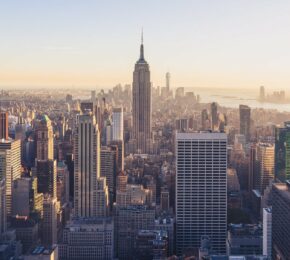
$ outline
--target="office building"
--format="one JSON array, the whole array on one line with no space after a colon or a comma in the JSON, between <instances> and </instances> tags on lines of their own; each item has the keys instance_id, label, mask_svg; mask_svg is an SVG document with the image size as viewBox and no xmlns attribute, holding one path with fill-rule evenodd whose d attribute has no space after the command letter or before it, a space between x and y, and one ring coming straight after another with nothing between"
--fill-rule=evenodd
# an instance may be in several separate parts
<instances>
[{"instance_id":1,"label":"office building","mask_svg":"<svg viewBox=\"0 0 290 260\"><path fill-rule=\"evenodd\" d=\"M94 113L94 106L93 102L81 102L80 106L81 112L82 114L86 114L90 112L93 113Z\"/></svg>"},{"instance_id":2,"label":"office building","mask_svg":"<svg viewBox=\"0 0 290 260\"><path fill-rule=\"evenodd\" d=\"M168 211L169 209L169 201L170 203L169 197L170 195L168 189L165 188L161 190L160 199L160 207L162 211Z\"/></svg>"},{"instance_id":3,"label":"office building","mask_svg":"<svg viewBox=\"0 0 290 260\"><path fill-rule=\"evenodd\" d=\"M8 138L8 112L0 111L0 139L2 139L7 140Z\"/></svg>"},{"instance_id":4,"label":"office building","mask_svg":"<svg viewBox=\"0 0 290 260\"><path fill-rule=\"evenodd\" d=\"M257 144L252 144L250 148L249 163L248 190L250 192L252 192L253 189L258 189L259 187L259 162L257 159Z\"/></svg>"},{"instance_id":5,"label":"office building","mask_svg":"<svg viewBox=\"0 0 290 260\"><path fill-rule=\"evenodd\" d=\"M184 119L177 119L176 122L176 130L181 131L187 131L189 128L188 123L188 119L186 118L182 118Z\"/></svg>"},{"instance_id":6,"label":"office building","mask_svg":"<svg viewBox=\"0 0 290 260\"><path fill-rule=\"evenodd\" d=\"M157 219L155 219L155 230L166 231L168 236L168 252L169 256L173 255L174 250L175 246L174 239L174 232L175 230L174 225L175 225L173 217L168 217L168 216L166 217L161 217Z\"/></svg>"},{"instance_id":7,"label":"office building","mask_svg":"<svg viewBox=\"0 0 290 260\"><path fill-rule=\"evenodd\" d=\"M264 208L263 211L263 255L268 256L271 260L272 258L272 208Z\"/></svg>"},{"instance_id":8,"label":"office building","mask_svg":"<svg viewBox=\"0 0 290 260\"><path fill-rule=\"evenodd\" d=\"M42 161L53 160L54 158L53 135L53 130L51 122L47 115L43 115L37 123L36 130L36 142L37 149L36 154L37 160Z\"/></svg>"},{"instance_id":9,"label":"office building","mask_svg":"<svg viewBox=\"0 0 290 260\"><path fill-rule=\"evenodd\" d=\"M127 185L128 181L128 176L123 172L122 172L118 174L117 179L117 190L122 192L126 192Z\"/></svg>"},{"instance_id":10,"label":"office building","mask_svg":"<svg viewBox=\"0 0 290 260\"><path fill-rule=\"evenodd\" d=\"M6 220L7 222L6 205L6 182L4 177L2 180L0 178L0 237L6 231L7 225Z\"/></svg>"},{"instance_id":11,"label":"office building","mask_svg":"<svg viewBox=\"0 0 290 260\"><path fill-rule=\"evenodd\" d=\"M95 217L97 213L97 184L96 186L97 179L100 175L100 133L94 117L90 112L89 114L80 115L74 132L74 204L75 216L84 217Z\"/></svg>"},{"instance_id":12,"label":"office building","mask_svg":"<svg viewBox=\"0 0 290 260\"><path fill-rule=\"evenodd\" d=\"M13 181L21 177L21 142L20 140L14 141L10 139L8 140L1 139L0 142L0 180L4 179L5 177L6 183L6 204L7 216L11 216L12 210L12 191Z\"/></svg>"},{"instance_id":13,"label":"office building","mask_svg":"<svg viewBox=\"0 0 290 260\"><path fill-rule=\"evenodd\" d=\"M97 187L96 190L96 213L96 217L105 217L108 215L109 205L109 194L108 187L106 183L106 177L99 177L96 182Z\"/></svg>"},{"instance_id":14,"label":"office building","mask_svg":"<svg viewBox=\"0 0 290 260\"><path fill-rule=\"evenodd\" d=\"M64 204L69 202L69 192L70 194L69 185L70 185L69 180L69 173L68 166L63 162L65 161L59 161L57 167L57 200L60 201L61 205L65 205Z\"/></svg>"},{"instance_id":15,"label":"office building","mask_svg":"<svg viewBox=\"0 0 290 260\"><path fill-rule=\"evenodd\" d=\"M84 260L91 259L96 259L109 260L114 259L113 255L114 243L114 224L112 218L77 218L68 223L64 230L62 240L59 244L59 260L76 260L80 259Z\"/></svg>"},{"instance_id":16,"label":"office building","mask_svg":"<svg viewBox=\"0 0 290 260\"><path fill-rule=\"evenodd\" d=\"M117 155L117 172L118 174L122 171L124 170L124 141L122 140L114 140L110 142L110 145L111 149L115 150Z\"/></svg>"},{"instance_id":17,"label":"office building","mask_svg":"<svg viewBox=\"0 0 290 260\"><path fill-rule=\"evenodd\" d=\"M124 132L123 120L124 122L123 115L123 108L121 107L115 107L117 108L113 108L112 115L112 128L113 126L112 133L112 140L123 140L123 134L124 136L123 130Z\"/></svg>"},{"instance_id":18,"label":"office building","mask_svg":"<svg viewBox=\"0 0 290 260\"><path fill-rule=\"evenodd\" d=\"M117 157L118 149L116 150L111 147L103 146L102 148L101 146L100 156L101 158L100 163L101 161L100 170L100 174L101 176L106 178L106 185L108 186L109 194L110 205L112 205L115 200L116 196L116 187L117 167Z\"/></svg>"},{"instance_id":19,"label":"office building","mask_svg":"<svg viewBox=\"0 0 290 260\"><path fill-rule=\"evenodd\" d=\"M246 137L246 141L248 142L250 141L251 133L251 110L249 106L244 105L240 105L239 107L240 123L240 134L244 135Z\"/></svg>"},{"instance_id":20,"label":"office building","mask_svg":"<svg viewBox=\"0 0 290 260\"><path fill-rule=\"evenodd\" d=\"M201 130L206 131L204 130L209 130L210 128L210 122L208 113L207 109L203 109L201 113Z\"/></svg>"},{"instance_id":21,"label":"office building","mask_svg":"<svg viewBox=\"0 0 290 260\"><path fill-rule=\"evenodd\" d=\"M46 195L44 196L43 205L43 211L42 232L42 242L44 245L51 246L57 243L57 214L59 209L59 205L57 201L56 197L51 197L50 195Z\"/></svg>"},{"instance_id":22,"label":"office building","mask_svg":"<svg viewBox=\"0 0 290 260\"><path fill-rule=\"evenodd\" d=\"M141 185L127 184L125 190L117 190L116 201L117 205L120 206L124 207L130 205L151 205L152 203L152 192L150 189L146 189Z\"/></svg>"},{"instance_id":23,"label":"office building","mask_svg":"<svg viewBox=\"0 0 290 260\"><path fill-rule=\"evenodd\" d=\"M289 179L290 179L290 130L290 122L285 122L283 127L276 127L275 130L275 179L279 181L284 182Z\"/></svg>"},{"instance_id":24,"label":"office building","mask_svg":"<svg viewBox=\"0 0 290 260\"><path fill-rule=\"evenodd\" d=\"M36 163L35 168L32 169L33 175L37 177L38 181L38 192L45 194L49 194L52 196L56 196L57 169L56 162L54 159L54 145L53 128L50 120L47 115L42 115L40 119L37 121L36 132Z\"/></svg>"},{"instance_id":25,"label":"office building","mask_svg":"<svg viewBox=\"0 0 290 260\"><path fill-rule=\"evenodd\" d=\"M273 196L272 211L272 249L273 247L272 255L272 259L279 259L283 260L290 259L290 216L290 182L280 183L273 184L272 192Z\"/></svg>"},{"instance_id":26,"label":"office building","mask_svg":"<svg viewBox=\"0 0 290 260\"><path fill-rule=\"evenodd\" d=\"M166 231L154 230L139 230L136 236L136 242L134 253L135 260L136 259L150 260L153 259L167 259L168 253L168 236Z\"/></svg>"},{"instance_id":27,"label":"office building","mask_svg":"<svg viewBox=\"0 0 290 260\"><path fill-rule=\"evenodd\" d=\"M219 127L218 122L219 124L218 119L217 104L216 102L215 102L214 101L211 105L211 130L214 131L218 130Z\"/></svg>"},{"instance_id":28,"label":"office building","mask_svg":"<svg viewBox=\"0 0 290 260\"><path fill-rule=\"evenodd\" d=\"M250 224L230 224L228 233L227 242L227 251L228 255L237 255L235 256L244 255L262 255L263 235L263 230L260 225Z\"/></svg>"},{"instance_id":29,"label":"office building","mask_svg":"<svg viewBox=\"0 0 290 260\"><path fill-rule=\"evenodd\" d=\"M12 190L12 213L13 215L26 216L28 217L30 213L30 178L26 178L22 177L15 180L14 179Z\"/></svg>"},{"instance_id":30,"label":"office building","mask_svg":"<svg viewBox=\"0 0 290 260\"><path fill-rule=\"evenodd\" d=\"M228 208L240 208L241 206L241 197L240 186L236 170L233 168L228 168L227 171L227 200Z\"/></svg>"},{"instance_id":31,"label":"office building","mask_svg":"<svg viewBox=\"0 0 290 260\"><path fill-rule=\"evenodd\" d=\"M140 56L138 60L135 65L135 69L133 73L133 86L132 90L133 102L132 106L133 120L133 139L136 140L137 150L142 153L148 153L151 148L147 146L150 144L151 136L151 90L150 73L149 66L144 57L143 35L140 50Z\"/></svg>"},{"instance_id":32,"label":"office building","mask_svg":"<svg viewBox=\"0 0 290 260\"><path fill-rule=\"evenodd\" d=\"M32 213L36 213L38 216L42 216L43 206L43 193L38 193L37 188L37 178L31 177L22 177L17 179L13 181L12 196L12 215L26 216L29 217Z\"/></svg>"},{"instance_id":33,"label":"office building","mask_svg":"<svg viewBox=\"0 0 290 260\"><path fill-rule=\"evenodd\" d=\"M259 143L257 147L257 158L259 165L259 186L258 188L261 194L264 195L264 192L266 188L270 183L270 181L274 179L274 166L275 150L274 145L267 143Z\"/></svg>"},{"instance_id":34,"label":"office building","mask_svg":"<svg viewBox=\"0 0 290 260\"><path fill-rule=\"evenodd\" d=\"M177 254L180 255L188 248L194 248L197 250L200 246L201 237L206 236L210 237L214 252L221 254L226 252L227 220L227 136L223 133L177 133L176 136L176 244Z\"/></svg>"},{"instance_id":35,"label":"office building","mask_svg":"<svg viewBox=\"0 0 290 260\"><path fill-rule=\"evenodd\" d=\"M48 194L54 197L56 196L57 190L57 164L56 160L38 160L36 161L36 165L37 166L32 169L33 176L37 176L38 191L39 193Z\"/></svg>"},{"instance_id":36,"label":"office building","mask_svg":"<svg viewBox=\"0 0 290 260\"><path fill-rule=\"evenodd\" d=\"M28 217L24 216L15 216L11 218L11 225L14 230L15 228L16 234L16 239L21 242L21 243L23 247L23 252L26 253L32 246L36 245L36 244L38 240L38 232L39 230L38 223L34 220Z\"/></svg>"},{"instance_id":37,"label":"office building","mask_svg":"<svg viewBox=\"0 0 290 260\"><path fill-rule=\"evenodd\" d=\"M155 210L147 207L143 205L130 205L132 206L122 207L118 209L117 221L118 221L116 230L117 234L117 255L120 260L127 259L125 260L135 259L134 253L135 245L135 239L137 235L140 230L153 229L154 227L155 214Z\"/></svg>"}]
</instances>

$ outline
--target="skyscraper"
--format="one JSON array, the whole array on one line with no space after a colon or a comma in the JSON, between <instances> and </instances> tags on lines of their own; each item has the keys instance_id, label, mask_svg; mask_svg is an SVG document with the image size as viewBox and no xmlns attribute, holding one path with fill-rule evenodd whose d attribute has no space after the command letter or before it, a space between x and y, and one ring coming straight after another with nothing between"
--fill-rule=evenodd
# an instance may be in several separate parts
<instances>
[{"instance_id":1,"label":"skyscraper","mask_svg":"<svg viewBox=\"0 0 290 260\"><path fill-rule=\"evenodd\" d=\"M259 184L258 188L262 195L264 194L264 191L269 184L270 184L270 180L274 179L274 147L272 144L264 143L259 143L257 147L257 158L259 165Z\"/></svg>"},{"instance_id":2,"label":"skyscraper","mask_svg":"<svg viewBox=\"0 0 290 260\"><path fill-rule=\"evenodd\" d=\"M96 197L97 201L96 212L96 217L104 217L108 216L109 202L109 196L108 187L106 183L106 177L101 177L97 179L97 193Z\"/></svg>"},{"instance_id":3,"label":"skyscraper","mask_svg":"<svg viewBox=\"0 0 290 260\"><path fill-rule=\"evenodd\" d=\"M285 122L283 127L276 127L275 130L275 177L278 181L285 182L285 180L290 179L290 122Z\"/></svg>"},{"instance_id":4,"label":"skyscraper","mask_svg":"<svg viewBox=\"0 0 290 260\"><path fill-rule=\"evenodd\" d=\"M259 162L257 159L257 146L256 144L252 144L250 148L249 161L249 166L248 191L250 192L254 189L259 189Z\"/></svg>"},{"instance_id":5,"label":"skyscraper","mask_svg":"<svg viewBox=\"0 0 290 260\"><path fill-rule=\"evenodd\" d=\"M105 146L106 147L101 147L100 155L101 159L100 164L100 176L105 177L106 183L107 187L108 186L110 198L109 197L111 207L114 201L115 201L116 191L116 187L117 167L117 155L115 150Z\"/></svg>"},{"instance_id":6,"label":"skyscraper","mask_svg":"<svg viewBox=\"0 0 290 260\"><path fill-rule=\"evenodd\" d=\"M270 258L271 258L272 252L272 208L264 208L263 211L263 255L267 256Z\"/></svg>"},{"instance_id":7,"label":"skyscraper","mask_svg":"<svg viewBox=\"0 0 290 260\"><path fill-rule=\"evenodd\" d=\"M168 94L170 90L170 74L168 71L166 74L166 88Z\"/></svg>"},{"instance_id":8,"label":"skyscraper","mask_svg":"<svg viewBox=\"0 0 290 260\"><path fill-rule=\"evenodd\" d=\"M33 175L36 169L36 175L38 180L37 182L38 188L38 192L45 194L47 193L54 197L56 196L57 190L57 167L56 160L45 160L41 161L37 161L36 164L37 162L36 168L33 168Z\"/></svg>"},{"instance_id":9,"label":"skyscraper","mask_svg":"<svg viewBox=\"0 0 290 260\"><path fill-rule=\"evenodd\" d=\"M54 197L56 196L56 189L57 169L56 162L54 159L54 143L53 130L51 122L47 115L42 115L40 119L37 123L36 130L36 166L33 170L33 173L37 176L38 180L38 191L42 193L47 193Z\"/></svg>"},{"instance_id":10,"label":"skyscraper","mask_svg":"<svg viewBox=\"0 0 290 260\"><path fill-rule=\"evenodd\" d=\"M112 117L112 128L113 126L112 133L112 140L123 140L123 108L121 107L117 107L119 108L113 108Z\"/></svg>"},{"instance_id":11,"label":"skyscraper","mask_svg":"<svg viewBox=\"0 0 290 260\"><path fill-rule=\"evenodd\" d=\"M217 104L218 103L214 102L211 105L211 127L212 131L217 130L218 130L218 119Z\"/></svg>"},{"instance_id":12,"label":"skyscraper","mask_svg":"<svg viewBox=\"0 0 290 260\"><path fill-rule=\"evenodd\" d=\"M74 204L75 216L84 217L95 217L97 213L97 179L100 175L100 133L94 117L91 112L83 115L79 115L74 134L74 157L75 155L74 164Z\"/></svg>"},{"instance_id":13,"label":"skyscraper","mask_svg":"<svg viewBox=\"0 0 290 260\"><path fill-rule=\"evenodd\" d=\"M246 141L249 142L250 140L250 134L251 116L251 110L249 106L244 105L240 105L239 107L240 119L240 134L242 134L246 137Z\"/></svg>"},{"instance_id":14,"label":"skyscraper","mask_svg":"<svg viewBox=\"0 0 290 260\"><path fill-rule=\"evenodd\" d=\"M209 128L209 118L207 109L203 109L201 113L201 130L208 130Z\"/></svg>"},{"instance_id":15,"label":"skyscraper","mask_svg":"<svg viewBox=\"0 0 290 260\"><path fill-rule=\"evenodd\" d=\"M53 143L53 129L51 124L51 120L49 119L47 115L43 115L39 121L37 127L36 126L37 152L37 160L42 161L53 160L54 158L54 153L53 155L54 150Z\"/></svg>"},{"instance_id":16,"label":"skyscraper","mask_svg":"<svg viewBox=\"0 0 290 260\"><path fill-rule=\"evenodd\" d=\"M58 204L56 197L53 197L47 194L44 196L43 205L43 213L42 234L42 242L46 245L52 246L52 245L57 243L57 213L59 205Z\"/></svg>"},{"instance_id":17,"label":"skyscraper","mask_svg":"<svg viewBox=\"0 0 290 260\"><path fill-rule=\"evenodd\" d=\"M1 234L5 232L6 230L6 222L7 218L6 211L6 185L5 178L1 179L0 177L0 236L1 238Z\"/></svg>"},{"instance_id":18,"label":"skyscraper","mask_svg":"<svg viewBox=\"0 0 290 260\"><path fill-rule=\"evenodd\" d=\"M0 114L0 139L6 139L4 140L8 139L8 112L1 111Z\"/></svg>"},{"instance_id":19,"label":"skyscraper","mask_svg":"<svg viewBox=\"0 0 290 260\"><path fill-rule=\"evenodd\" d=\"M12 189L13 181L21 177L21 142L20 140L14 141L10 139L6 140L2 139L0 141L0 180L5 179L6 181L6 205L7 215L11 217L12 207Z\"/></svg>"},{"instance_id":20,"label":"skyscraper","mask_svg":"<svg viewBox=\"0 0 290 260\"><path fill-rule=\"evenodd\" d=\"M284 183L277 183L273 185L273 196L272 217L272 259L290 259L290 216L290 182Z\"/></svg>"},{"instance_id":21,"label":"skyscraper","mask_svg":"<svg viewBox=\"0 0 290 260\"><path fill-rule=\"evenodd\" d=\"M117 173L119 173L124 170L124 141L122 140L112 140L110 144L111 149L114 149L116 151L117 155Z\"/></svg>"},{"instance_id":22,"label":"skyscraper","mask_svg":"<svg viewBox=\"0 0 290 260\"><path fill-rule=\"evenodd\" d=\"M117 249L118 259L122 260L125 259L127 260L134 259L135 238L139 230L153 229L155 225L155 210L142 205L130 205L132 206L123 207L118 210L118 214L117 219L118 223L118 229L116 229L117 233Z\"/></svg>"},{"instance_id":23,"label":"skyscraper","mask_svg":"<svg viewBox=\"0 0 290 260\"><path fill-rule=\"evenodd\" d=\"M183 251L189 248L199 249L202 236L209 236L212 244L212 249L215 253L226 254L227 220L227 136L223 133L208 133L177 133L176 136L176 246L177 254L181 255Z\"/></svg>"},{"instance_id":24,"label":"skyscraper","mask_svg":"<svg viewBox=\"0 0 290 260\"><path fill-rule=\"evenodd\" d=\"M132 110L133 116L133 137L136 141L137 151L144 153L148 153L150 148L151 136L151 90L150 73L149 66L144 57L143 35L142 40L140 48L140 55L139 59L135 65L135 69L133 73L133 86L132 90L133 102Z\"/></svg>"}]
</instances>

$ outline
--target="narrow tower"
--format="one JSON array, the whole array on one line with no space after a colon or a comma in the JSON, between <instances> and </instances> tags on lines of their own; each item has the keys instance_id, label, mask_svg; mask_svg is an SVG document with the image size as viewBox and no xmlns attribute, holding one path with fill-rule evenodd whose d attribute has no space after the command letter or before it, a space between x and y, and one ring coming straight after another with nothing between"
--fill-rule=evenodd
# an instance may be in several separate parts
<instances>
[{"instance_id":1,"label":"narrow tower","mask_svg":"<svg viewBox=\"0 0 290 260\"><path fill-rule=\"evenodd\" d=\"M136 62L135 67L133 74L133 86L132 90L133 102L132 110L133 114L133 137L136 141L137 152L145 153L149 153L150 149L151 139L151 90L150 73L149 66L144 57L143 34L142 32L141 44L140 49L140 56L138 61Z\"/></svg>"}]
</instances>

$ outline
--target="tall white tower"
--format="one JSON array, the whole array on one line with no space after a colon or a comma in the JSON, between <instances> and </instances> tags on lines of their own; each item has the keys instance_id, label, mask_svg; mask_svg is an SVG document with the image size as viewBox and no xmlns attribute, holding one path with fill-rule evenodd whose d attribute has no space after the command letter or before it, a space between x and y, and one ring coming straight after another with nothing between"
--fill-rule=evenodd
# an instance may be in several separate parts
<instances>
[{"instance_id":1,"label":"tall white tower","mask_svg":"<svg viewBox=\"0 0 290 260\"><path fill-rule=\"evenodd\" d=\"M177 133L176 136L176 248L178 254L182 254L183 250L190 248L199 248L202 236L207 236L211 239L212 248L215 253L226 254L227 218L227 136L223 133L202 133Z\"/></svg>"},{"instance_id":2,"label":"tall white tower","mask_svg":"<svg viewBox=\"0 0 290 260\"><path fill-rule=\"evenodd\" d=\"M97 178L100 177L100 133L94 117L91 113L79 115L77 125L74 134L74 182L75 180L74 200L75 216L84 217L95 217L97 213Z\"/></svg>"},{"instance_id":3,"label":"tall white tower","mask_svg":"<svg viewBox=\"0 0 290 260\"><path fill-rule=\"evenodd\" d=\"M15 141L11 139L1 139L0 142L0 180L5 179L6 197L6 206L7 216L11 216L12 210L12 189L13 181L21 177L21 141L19 140Z\"/></svg>"},{"instance_id":4,"label":"tall white tower","mask_svg":"<svg viewBox=\"0 0 290 260\"><path fill-rule=\"evenodd\" d=\"M264 208L263 211L263 255L268 256L271 260L272 258L272 218L272 208Z\"/></svg>"},{"instance_id":5,"label":"tall white tower","mask_svg":"<svg viewBox=\"0 0 290 260\"><path fill-rule=\"evenodd\" d=\"M123 108L121 107L117 107L119 108L113 108L112 117L112 126L113 124L112 139L114 141L119 140L123 140L123 127L124 129L123 122Z\"/></svg>"}]
</instances>

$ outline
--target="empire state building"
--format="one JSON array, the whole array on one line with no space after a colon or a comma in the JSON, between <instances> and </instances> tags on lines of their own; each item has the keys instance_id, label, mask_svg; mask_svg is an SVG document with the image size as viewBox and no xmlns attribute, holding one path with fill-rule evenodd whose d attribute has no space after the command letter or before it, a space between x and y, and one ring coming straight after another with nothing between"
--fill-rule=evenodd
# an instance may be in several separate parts
<instances>
[{"instance_id":1,"label":"empire state building","mask_svg":"<svg viewBox=\"0 0 290 260\"><path fill-rule=\"evenodd\" d=\"M144 153L150 153L150 149L152 141L151 138L151 90L150 73L149 66L144 57L143 34L140 49L140 56L138 61L136 62L135 67L133 74L133 86L132 90L133 102L132 110L133 114L133 139L135 139L136 143L137 152Z\"/></svg>"}]
</instances>

